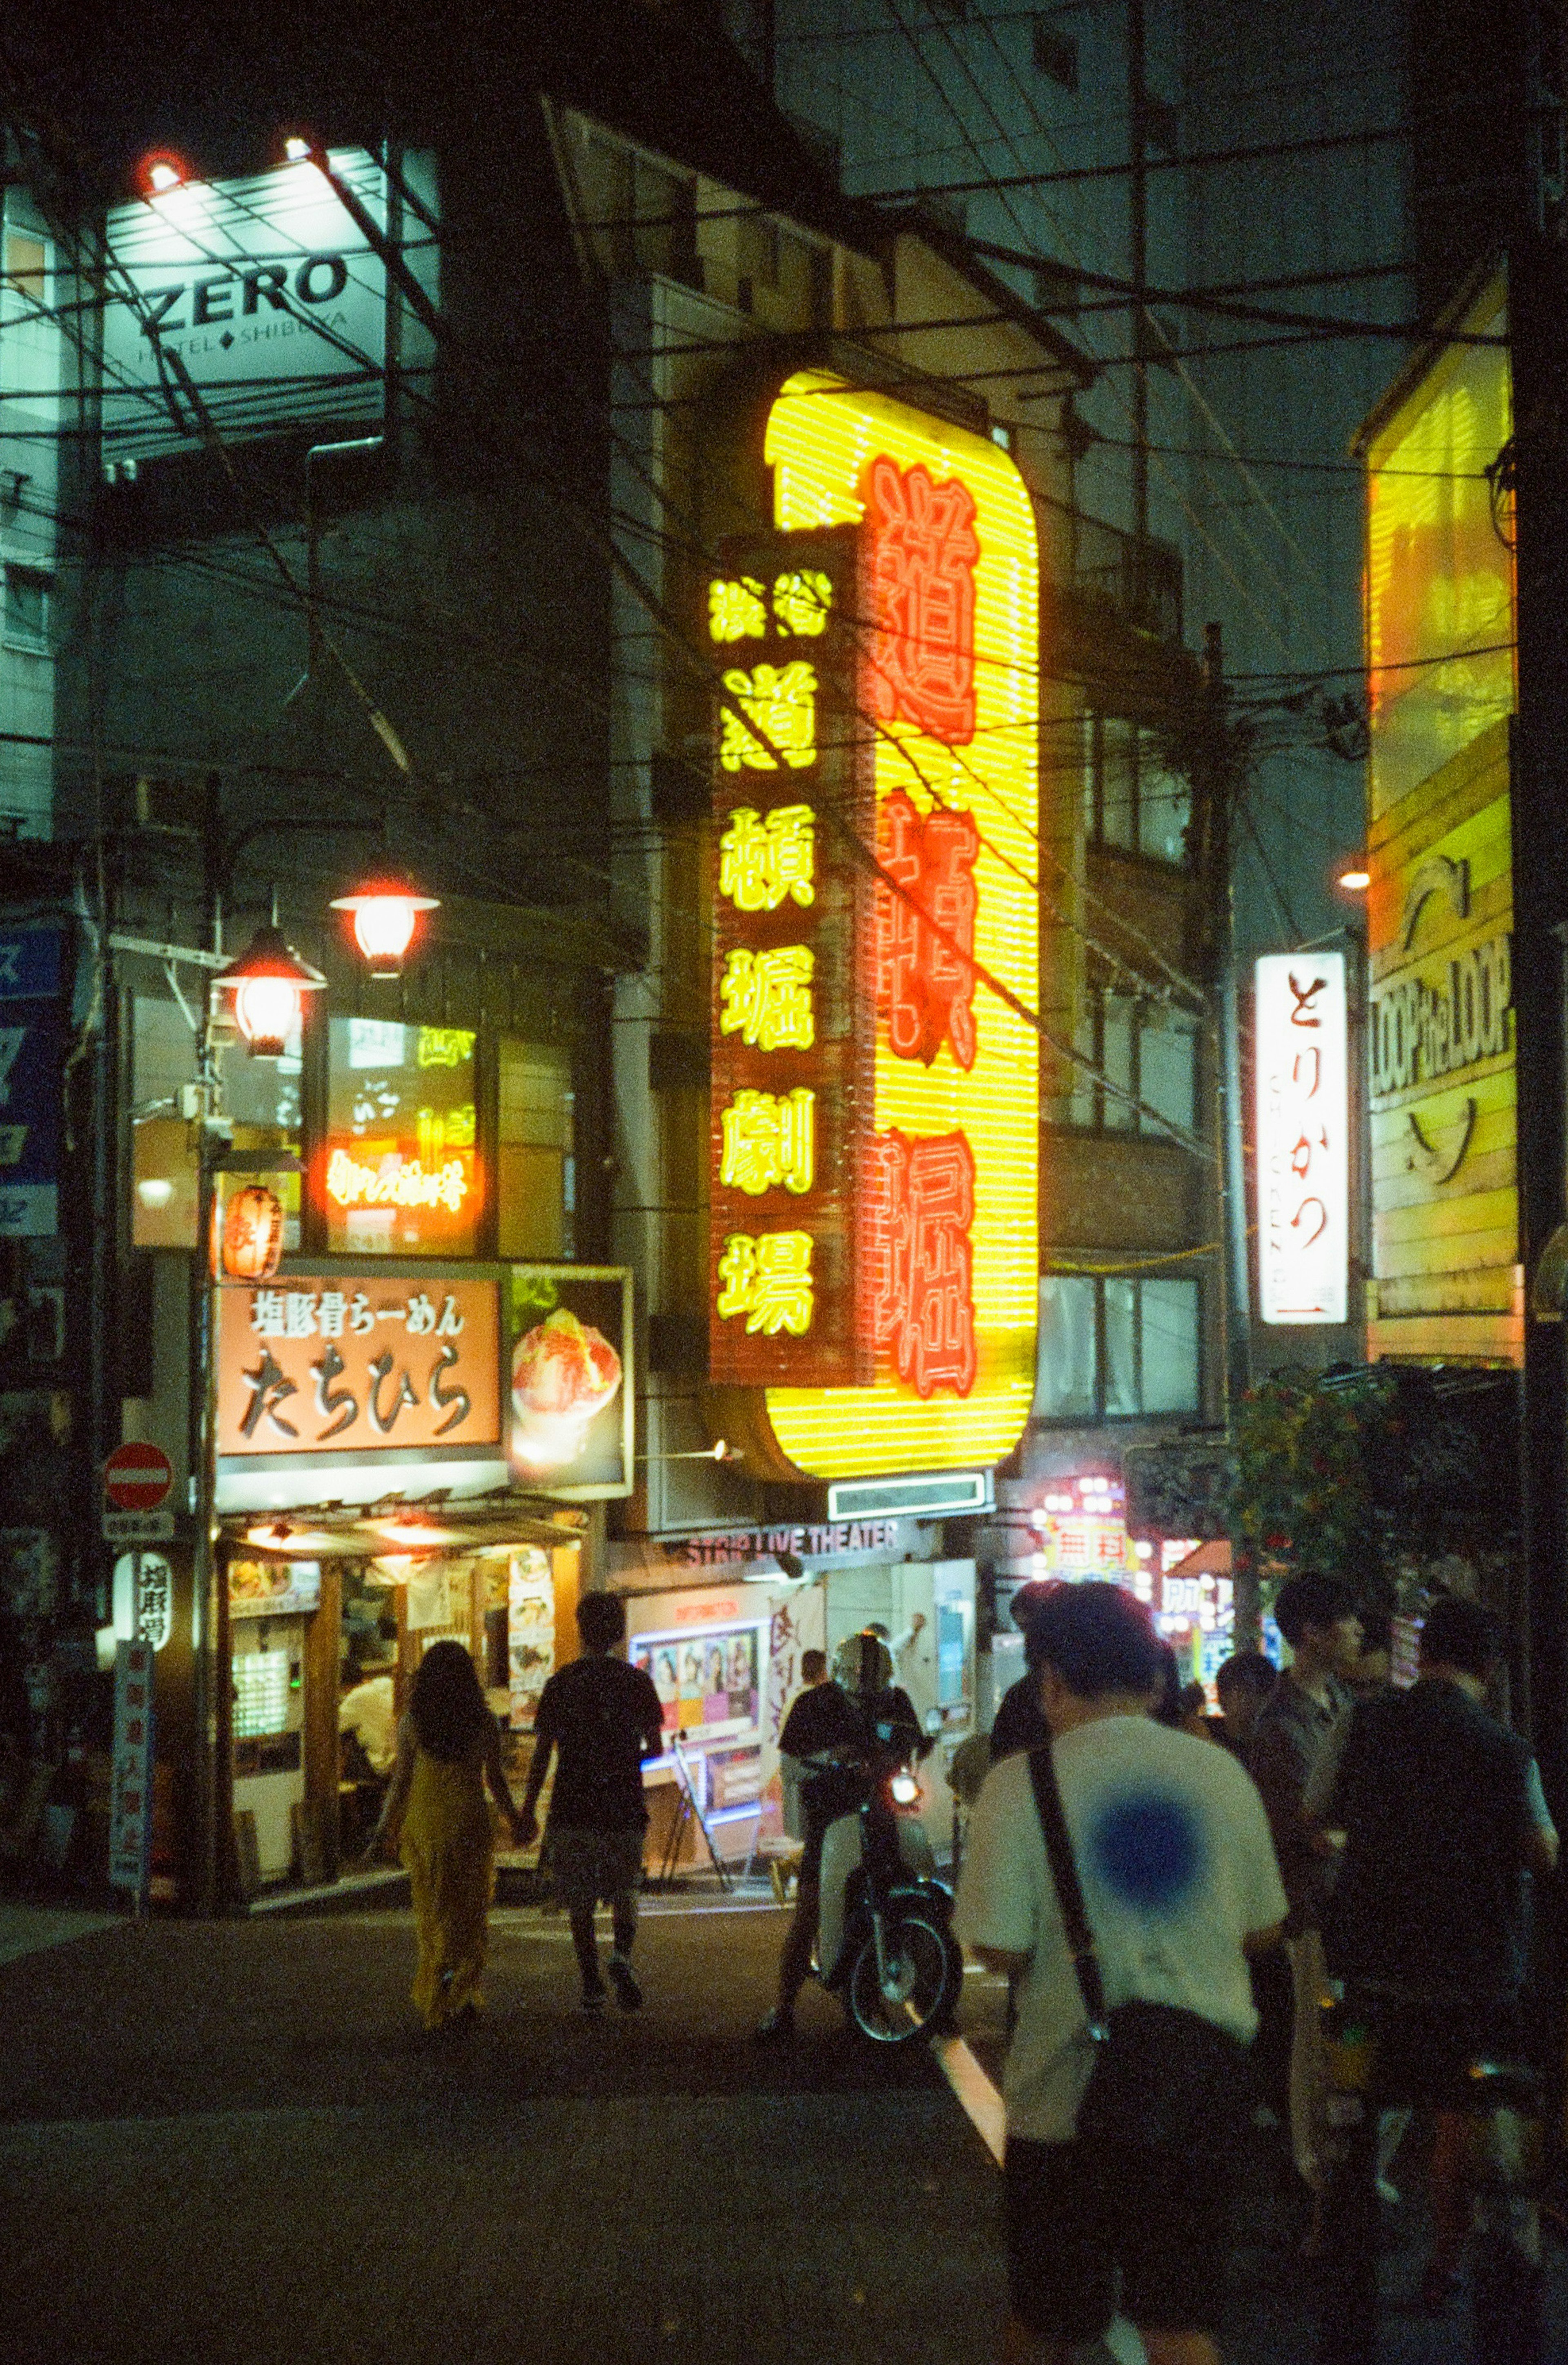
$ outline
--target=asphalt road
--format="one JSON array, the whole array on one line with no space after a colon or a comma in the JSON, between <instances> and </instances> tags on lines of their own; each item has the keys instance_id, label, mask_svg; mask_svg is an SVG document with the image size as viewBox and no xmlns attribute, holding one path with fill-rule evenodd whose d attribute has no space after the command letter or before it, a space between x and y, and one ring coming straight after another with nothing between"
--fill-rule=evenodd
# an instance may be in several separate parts
<instances>
[{"instance_id":1,"label":"asphalt road","mask_svg":"<svg viewBox=\"0 0 1568 2365\"><path fill-rule=\"evenodd\" d=\"M783 1920L772 1909L668 1911L648 1913L638 1946L645 2010L584 2018L563 1920L520 1909L495 1916L488 2014L470 2030L425 2036L408 2008L411 1929L404 1911L101 1928L0 1963L0 2359L22 2365L990 2365L1003 2296L995 2165L935 2061L924 2052L889 2057L857 2044L829 1998L808 1991L795 2048L759 2054L748 2032L766 2006ZM1226 2354L1235 2365L1309 2365L1314 2348L1290 2220L1260 2171L1235 2264ZM1390 2365L1442 2365L1468 2355L1461 2315L1428 2323L1394 2309L1384 2350ZM1000 1991L971 1977L963 2009L978 2057L994 2069L1000 2039ZM1416 2254L1407 2241L1387 2262L1393 2302L1415 2281Z\"/></svg>"}]
</instances>

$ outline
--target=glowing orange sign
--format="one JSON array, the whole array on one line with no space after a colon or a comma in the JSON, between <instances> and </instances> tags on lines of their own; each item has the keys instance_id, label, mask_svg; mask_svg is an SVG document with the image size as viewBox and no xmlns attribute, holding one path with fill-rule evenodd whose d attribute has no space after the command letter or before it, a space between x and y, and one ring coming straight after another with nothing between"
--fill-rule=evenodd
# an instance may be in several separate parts
<instances>
[{"instance_id":1,"label":"glowing orange sign","mask_svg":"<svg viewBox=\"0 0 1568 2365\"><path fill-rule=\"evenodd\" d=\"M776 523L807 553L834 527L859 530L859 714L873 731L876 823L861 838L894 882L876 888L875 1043L870 1109L857 1104L868 1162L857 1248L868 1288L874 1384L767 1385L767 1418L780 1455L806 1475L834 1478L992 1464L1012 1450L1027 1419L1034 1386L1038 1283L1038 1039L1028 1024L987 990L969 959L1032 1006L1038 995L1037 898L1039 608L1037 537L1031 499L1012 459L989 441L817 370L789 379L770 409L764 454L773 471ZM803 1201L789 1221L818 1239Z\"/></svg>"}]
</instances>

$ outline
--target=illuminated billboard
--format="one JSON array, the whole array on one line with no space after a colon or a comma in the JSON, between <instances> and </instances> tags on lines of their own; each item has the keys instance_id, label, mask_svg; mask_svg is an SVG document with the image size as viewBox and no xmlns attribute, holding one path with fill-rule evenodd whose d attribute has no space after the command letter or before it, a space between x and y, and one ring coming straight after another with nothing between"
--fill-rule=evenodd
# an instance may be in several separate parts
<instances>
[{"instance_id":1,"label":"illuminated billboard","mask_svg":"<svg viewBox=\"0 0 1568 2365\"><path fill-rule=\"evenodd\" d=\"M209 183L193 180L110 209L106 227L111 268L105 277L103 432L106 460L116 463L189 447L201 434L176 387L166 387L158 352L177 353L220 430L230 437L268 432L293 421L375 421L384 410L388 309L386 266L317 166L304 160L243 179ZM363 150L331 151L330 163L380 229L397 238L410 268L433 301L438 296L439 257L435 236L412 217L403 223L382 167ZM397 307L397 360L404 373L431 365L429 332L400 305ZM428 208L434 202L428 159L404 156L404 174Z\"/></svg>"},{"instance_id":2,"label":"illuminated billboard","mask_svg":"<svg viewBox=\"0 0 1568 2365\"><path fill-rule=\"evenodd\" d=\"M1255 963L1255 1127L1260 1317L1266 1324L1285 1325L1340 1324L1347 1318L1350 1194L1346 976L1342 952L1265 956Z\"/></svg>"},{"instance_id":3,"label":"illuminated billboard","mask_svg":"<svg viewBox=\"0 0 1568 2365\"><path fill-rule=\"evenodd\" d=\"M1514 1051L1509 721L1515 703L1515 585L1506 498L1495 509L1485 473L1512 433L1511 375L1503 343L1441 343L1382 408L1362 442L1367 468L1367 617L1371 747L1368 1057L1372 1256L1368 1310L1368 1356L1495 1362L1522 1358L1523 1325L1517 1182L1517 1089ZM1504 337L1508 324L1505 285L1497 279L1456 326L1465 338Z\"/></svg>"},{"instance_id":4,"label":"illuminated billboard","mask_svg":"<svg viewBox=\"0 0 1568 2365\"><path fill-rule=\"evenodd\" d=\"M1499 343L1450 343L1375 430L1367 443L1366 597L1372 812L1380 815L1485 730L1510 713L1514 705L1513 555L1485 474L1513 432L1507 347ZM1466 336L1505 338L1507 325L1506 291L1497 281L1460 325Z\"/></svg>"},{"instance_id":5,"label":"illuminated billboard","mask_svg":"<svg viewBox=\"0 0 1568 2365\"><path fill-rule=\"evenodd\" d=\"M745 1136L757 1111L739 1094L771 1095L767 1194L749 1228L716 1195L710 1329L750 1320L776 1268L802 1341L818 1319L818 1258L853 1256L853 1285L839 1284L837 1351L856 1355L870 1384L846 1384L763 1372L767 1425L778 1454L802 1474L829 1479L994 1463L1016 1443L1032 1404L1037 1295L1038 1044L1035 1029L984 982L989 975L1031 1009L1037 1000L1038 554L1032 502L1013 461L991 442L814 370L790 378L770 408L766 438L779 534L762 565L714 578L709 614L747 614L718 728L714 1121L721 1193L725 1134ZM794 806L810 808L812 848L841 869L837 979L855 978L856 1008L838 1014L846 1083L827 1149L857 1196L824 1245L805 1213L804 1126L818 1114L791 1100L813 1046L777 1044L777 1084L731 1079L724 1023L754 995L757 956L790 952L802 986L812 902L786 884L775 907L789 924L778 942L742 920L740 838L777 835L785 868L803 862ZM844 627L812 633L793 581L820 573L841 616L853 586L853 716L843 721ZM831 785L811 790L818 696L838 769ZM869 1060L854 1067L855 1028L870 1037ZM736 1368L717 1347L715 1377ZM734 710L762 723L760 744Z\"/></svg>"}]
</instances>

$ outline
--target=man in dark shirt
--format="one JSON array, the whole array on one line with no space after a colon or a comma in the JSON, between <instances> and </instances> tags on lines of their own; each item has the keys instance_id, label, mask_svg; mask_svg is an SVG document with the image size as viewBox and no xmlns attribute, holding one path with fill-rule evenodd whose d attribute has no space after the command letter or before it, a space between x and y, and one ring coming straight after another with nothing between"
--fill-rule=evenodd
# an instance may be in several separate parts
<instances>
[{"instance_id":1,"label":"man in dark shirt","mask_svg":"<svg viewBox=\"0 0 1568 2365\"><path fill-rule=\"evenodd\" d=\"M1380 2051L1392 2083L1414 2101L1457 2083L1473 2058L1518 2056L1521 2046L1520 2000L1528 1956L1528 1875L1550 1873L1559 1850L1527 1744L1486 1712L1482 1697L1499 1653L1495 1625L1482 1608L1449 1597L1433 1604L1422 1631L1418 1679L1411 1690L1381 1692L1355 1709L1341 1742L1306 1788L1305 1809L1324 1828L1344 1833L1341 1872L1323 1918L1328 1968L1350 1985L1363 1978L1386 1990ZM1437 2241L1424 2281L1424 2295L1435 2304L1447 2293L1468 2228L1471 2206L1459 2172L1464 2124L1458 2113L1437 2112L1431 2186Z\"/></svg>"},{"instance_id":2,"label":"man in dark shirt","mask_svg":"<svg viewBox=\"0 0 1568 2365\"><path fill-rule=\"evenodd\" d=\"M995 1765L1008 1755L1046 1744L1051 1739L1039 1703L1037 1679L1026 1674L1003 1693L993 1720L990 1741L991 1764ZM1016 1588L1011 1605L1014 1625L1026 1635L1032 1610L1050 1597L1052 1587L1049 1580L1032 1580Z\"/></svg>"},{"instance_id":3,"label":"man in dark shirt","mask_svg":"<svg viewBox=\"0 0 1568 2365\"><path fill-rule=\"evenodd\" d=\"M537 1834L537 1802L554 1751L559 1759L549 1814L548 1853L554 1887L567 1908L587 2012L601 2012L605 1997L594 1931L595 1904L601 1899L611 1910L613 1947L608 1970L622 2010L634 2010L643 1995L631 1967L647 1815L641 1776L643 1761L662 1752L663 1709L650 1676L611 1654L626 1631L624 1605L617 1595L588 1594L579 1600L576 1616L585 1655L554 1673L542 1690L535 1721L534 1751L521 1814L521 1837L526 1846Z\"/></svg>"},{"instance_id":4,"label":"man in dark shirt","mask_svg":"<svg viewBox=\"0 0 1568 2365\"><path fill-rule=\"evenodd\" d=\"M798 1761L814 1761L800 1784L805 1837L794 1914L780 1958L777 2005L755 2031L758 2043L771 2043L793 2036L796 1998L809 1975L819 1920L823 1844L829 1824L855 1807L860 1796L860 1769L880 1753L896 1759L921 1748L919 1722L905 1691L891 1683L892 1659L886 1643L868 1630L847 1639L837 1653L834 1679L802 1692L791 1707L779 1738L780 1751Z\"/></svg>"}]
</instances>

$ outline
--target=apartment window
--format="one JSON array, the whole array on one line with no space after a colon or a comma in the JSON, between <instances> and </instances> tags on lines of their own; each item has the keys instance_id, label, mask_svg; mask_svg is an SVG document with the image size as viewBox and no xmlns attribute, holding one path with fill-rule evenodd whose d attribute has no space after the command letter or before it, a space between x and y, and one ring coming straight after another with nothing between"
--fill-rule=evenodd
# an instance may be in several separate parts
<instances>
[{"instance_id":1,"label":"apartment window","mask_svg":"<svg viewBox=\"0 0 1568 2365\"><path fill-rule=\"evenodd\" d=\"M1081 1130L1166 1136L1153 1115L1145 1115L1135 1102L1188 1132L1196 1129L1199 1023L1193 1014L1126 992L1102 987L1092 989L1082 1042L1092 1073L1079 1069L1070 1098L1057 1106L1054 1122Z\"/></svg>"},{"instance_id":2,"label":"apartment window","mask_svg":"<svg viewBox=\"0 0 1568 2365\"><path fill-rule=\"evenodd\" d=\"M4 285L22 297L28 310L41 308L45 304L47 256L45 244L40 239L9 229L4 234Z\"/></svg>"},{"instance_id":3,"label":"apartment window","mask_svg":"<svg viewBox=\"0 0 1568 2365\"><path fill-rule=\"evenodd\" d=\"M42 655L49 652L49 606L51 578L41 570L8 564L5 566L3 634L6 646Z\"/></svg>"},{"instance_id":4,"label":"apartment window","mask_svg":"<svg viewBox=\"0 0 1568 2365\"><path fill-rule=\"evenodd\" d=\"M1155 733L1125 718L1096 714L1087 717L1084 784L1084 827L1089 842L1180 866L1185 859L1185 835L1190 816L1190 791L1187 781L1168 764Z\"/></svg>"},{"instance_id":5,"label":"apartment window","mask_svg":"<svg viewBox=\"0 0 1568 2365\"><path fill-rule=\"evenodd\" d=\"M1033 58L1036 71L1070 94L1079 90L1079 51L1077 39L1047 17L1036 17L1032 29Z\"/></svg>"},{"instance_id":6,"label":"apartment window","mask_svg":"<svg viewBox=\"0 0 1568 2365\"><path fill-rule=\"evenodd\" d=\"M1036 1384L1033 1413L1040 1421L1098 1420L1198 1413L1202 1404L1201 1297L1199 1281L1187 1277L1046 1274L1041 1279Z\"/></svg>"},{"instance_id":7,"label":"apartment window","mask_svg":"<svg viewBox=\"0 0 1568 2365\"><path fill-rule=\"evenodd\" d=\"M575 1253L574 1101L570 1057L566 1050L504 1036L498 1044L497 1181L498 1254L504 1258L558 1260Z\"/></svg>"}]
</instances>

